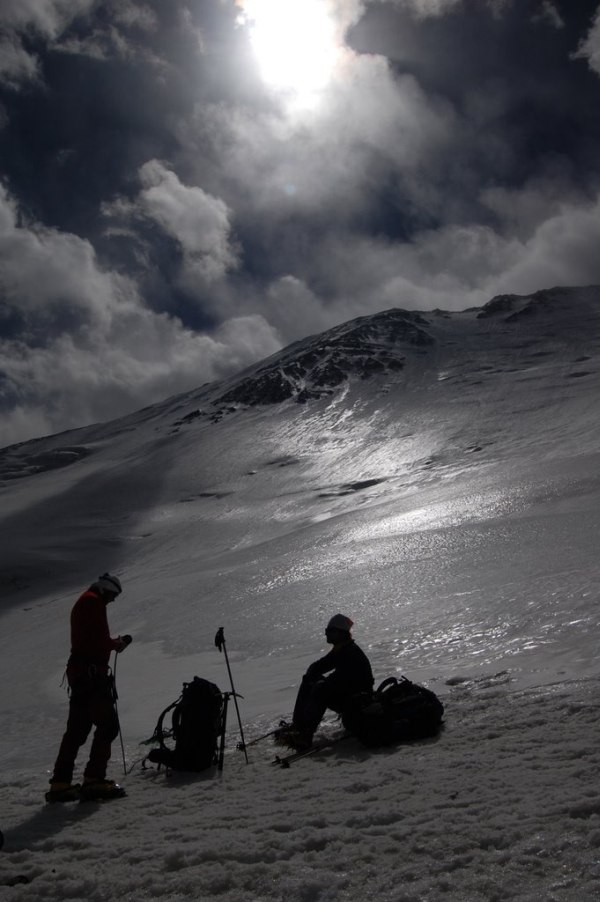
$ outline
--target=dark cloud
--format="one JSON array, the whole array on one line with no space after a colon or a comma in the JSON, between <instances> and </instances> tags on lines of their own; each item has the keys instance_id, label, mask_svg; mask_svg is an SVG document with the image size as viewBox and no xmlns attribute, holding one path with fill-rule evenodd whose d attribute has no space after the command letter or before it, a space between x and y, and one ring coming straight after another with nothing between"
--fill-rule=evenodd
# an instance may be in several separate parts
<instances>
[{"instance_id":1,"label":"dark cloud","mask_svg":"<svg viewBox=\"0 0 600 902\"><path fill-rule=\"evenodd\" d=\"M600 120L593 113L600 100L600 2L589 0L312 0L331 14L339 41L336 68L326 84L310 96L265 82L251 46L257 0L4 0L0 16L0 402L5 414L2 442L109 417L230 372L292 340L354 316L393 306L458 308L484 302L499 291L530 291L551 285L600 282L599 242ZM317 36L295 34L294 52L305 41L307 65L316 67Z\"/></svg>"},{"instance_id":2,"label":"dark cloud","mask_svg":"<svg viewBox=\"0 0 600 902\"><path fill-rule=\"evenodd\" d=\"M452 14L418 21L409 13L410 4L373 3L348 38L360 52L380 53L390 61L396 73L412 73L427 93L447 100L460 118L459 142L455 149L460 152L460 165L449 170L461 182L472 173L502 182L519 184L537 172L541 161L560 154L574 162L573 170L581 173L582 180L597 175L600 162L597 152L600 122L589 114L591 100L598 95L597 78L583 60L573 58L590 26L596 1L565 5L565 17L561 18L561 6L535 0L505 1L501 15L492 15L484 2L452 4ZM558 19L547 18L552 9Z\"/></svg>"},{"instance_id":3,"label":"dark cloud","mask_svg":"<svg viewBox=\"0 0 600 902\"><path fill-rule=\"evenodd\" d=\"M580 44L576 55L584 59L588 60L590 66L596 73L600 74L600 7L595 15L591 28Z\"/></svg>"}]
</instances>

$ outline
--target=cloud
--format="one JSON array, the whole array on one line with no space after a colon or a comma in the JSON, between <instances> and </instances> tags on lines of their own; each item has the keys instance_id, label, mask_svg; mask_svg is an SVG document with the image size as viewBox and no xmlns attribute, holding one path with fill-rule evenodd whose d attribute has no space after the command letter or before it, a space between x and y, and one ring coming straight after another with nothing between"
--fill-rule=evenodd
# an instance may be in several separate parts
<instances>
[{"instance_id":1,"label":"cloud","mask_svg":"<svg viewBox=\"0 0 600 902\"><path fill-rule=\"evenodd\" d=\"M419 16L424 17L435 17L443 15L452 11L462 4L464 0L392 0L392 2L400 6L407 8Z\"/></svg>"},{"instance_id":2,"label":"cloud","mask_svg":"<svg viewBox=\"0 0 600 902\"><path fill-rule=\"evenodd\" d=\"M308 333L317 333L325 330L337 322L337 316L327 309L327 305L300 279L291 275L286 275L272 282L262 299L261 306L267 319L277 330L286 344L303 337Z\"/></svg>"},{"instance_id":3,"label":"cloud","mask_svg":"<svg viewBox=\"0 0 600 902\"><path fill-rule=\"evenodd\" d=\"M41 434L114 417L158 399L222 377L274 352L282 345L278 335L260 314L231 317L209 335L186 329L178 318L147 309L131 279L101 267L91 245L78 237L32 223L22 225L14 202L3 189L0 195L0 321L4 337L0 342L0 405L3 409L1 444L6 444Z\"/></svg>"},{"instance_id":4,"label":"cloud","mask_svg":"<svg viewBox=\"0 0 600 902\"><path fill-rule=\"evenodd\" d=\"M67 54L83 56L92 59L105 61L118 58L127 59L136 55L136 48L129 43L119 30L113 27L98 29L83 38L72 37L56 43L54 50Z\"/></svg>"},{"instance_id":5,"label":"cloud","mask_svg":"<svg viewBox=\"0 0 600 902\"><path fill-rule=\"evenodd\" d=\"M500 185L482 188L479 195L482 205L492 211L497 218L499 227L504 234L509 233L526 241L543 223L559 214L567 207L573 209L587 206L594 196L593 189L588 192L576 184L572 165L564 158L553 158L524 184L518 187L508 187Z\"/></svg>"},{"instance_id":6,"label":"cloud","mask_svg":"<svg viewBox=\"0 0 600 902\"><path fill-rule=\"evenodd\" d=\"M14 89L37 78L39 74L39 61L37 55L24 47L23 38L30 32L49 40L55 40L66 27L78 17L92 9L93 0L2 0L1 25L4 33L0 45L0 84L4 84Z\"/></svg>"},{"instance_id":7,"label":"cloud","mask_svg":"<svg viewBox=\"0 0 600 902\"><path fill-rule=\"evenodd\" d=\"M585 39L582 41L576 54L577 57L587 58L590 68L600 74L600 8L599 6L589 32Z\"/></svg>"},{"instance_id":8,"label":"cloud","mask_svg":"<svg viewBox=\"0 0 600 902\"><path fill-rule=\"evenodd\" d=\"M55 37L77 16L90 10L95 0L3 0L2 7L2 23L4 27L24 31L31 29L40 34L49 37Z\"/></svg>"},{"instance_id":9,"label":"cloud","mask_svg":"<svg viewBox=\"0 0 600 902\"><path fill-rule=\"evenodd\" d=\"M139 205L144 214L158 224L180 244L184 254L184 264L188 281L197 276L210 283L224 276L227 271L237 265L236 254L230 242L230 212L223 201L210 195L197 186L186 186L181 183L175 173L169 170L159 161L151 160L140 169L140 177L143 187L138 199Z\"/></svg>"},{"instance_id":10,"label":"cloud","mask_svg":"<svg viewBox=\"0 0 600 902\"><path fill-rule=\"evenodd\" d=\"M552 214L547 206L540 221L521 237L479 224L449 225L420 233L413 241L400 244L372 236L343 235L331 236L324 244L322 260L328 260L328 271L336 273L335 284L328 283L327 304L313 295L306 286L296 281L287 285L283 279L272 285L268 309L271 317L275 298L285 310L285 302L296 299L304 306L306 331L317 331L334 322L392 307L426 310L436 308L458 310L481 305L499 293L530 293L542 287L600 284L600 262L597 252L600 240L600 196L587 203L556 204ZM301 336L283 331L287 341Z\"/></svg>"},{"instance_id":11,"label":"cloud","mask_svg":"<svg viewBox=\"0 0 600 902\"><path fill-rule=\"evenodd\" d=\"M541 223L529 240L521 246L512 263L494 281L495 286L494 293L509 291L527 293L537 290L540 286L600 284L600 263L597 250L600 245L600 194L592 203L576 205L564 203L561 209Z\"/></svg>"},{"instance_id":12,"label":"cloud","mask_svg":"<svg viewBox=\"0 0 600 902\"><path fill-rule=\"evenodd\" d=\"M374 55L358 55L348 51L339 75L315 108L299 114L273 105L261 111L239 105L229 109L221 105L198 105L193 115L181 123L178 133L196 180L206 176L205 159L194 168L193 153L198 144L211 147L213 157L218 158L221 190L235 198L237 223L242 229L246 218L253 220L249 227L256 235L269 221L285 242L280 226L282 221L293 231L293 223L313 218L319 223L343 225L353 220L368 224L370 211L381 203L381 184L392 171L401 172L402 187L411 192L427 164L448 145L448 138L456 129L456 119L450 106L427 96L413 76L395 76L385 57Z\"/></svg>"},{"instance_id":13,"label":"cloud","mask_svg":"<svg viewBox=\"0 0 600 902\"><path fill-rule=\"evenodd\" d=\"M565 28L565 23L555 3L550 0L543 0L540 9L533 14L533 21L547 24L555 28Z\"/></svg>"},{"instance_id":14,"label":"cloud","mask_svg":"<svg viewBox=\"0 0 600 902\"><path fill-rule=\"evenodd\" d=\"M4 33L0 43L0 83L15 89L40 78L40 62L37 54L26 47L25 39L33 34L46 40L52 51L84 56L98 60L143 56L158 65L159 59L129 36L153 32L157 26L157 16L149 4L135 0L109 0L105 4L105 25L93 26L91 31L82 35L74 34L64 37L65 33L73 23L91 18L96 6L95 0L3 0L0 24Z\"/></svg>"},{"instance_id":15,"label":"cloud","mask_svg":"<svg viewBox=\"0 0 600 902\"><path fill-rule=\"evenodd\" d=\"M542 155L531 176L513 185L510 178L520 154L521 124L501 127L511 114L512 81L498 78L472 83L465 78L460 106L427 90L415 75L399 74L382 55L347 52L342 73L315 108L297 116L274 104L261 110L200 104L178 132L189 163L197 146L213 146L220 163L221 189L235 213L236 230L245 245L250 231L255 263L264 254L263 273L269 281L265 292L247 292L243 304L265 315L287 342L351 317L393 306L458 309L484 303L498 291L531 291L547 285L600 281L600 273L593 256L587 253L586 229L594 236L594 208L567 153ZM570 247L563 236L554 253L546 246L545 229L558 222L577 224ZM459 3L411 4L411 10L432 16L451 12ZM533 104L532 85L522 87L524 104ZM548 5L543 9L550 25L559 26ZM520 167L527 174L532 145ZM207 171L198 167L191 181ZM491 5L498 14L504 6Z\"/></svg>"},{"instance_id":16,"label":"cloud","mask_svg":"<svg viewBox=\"0 0 600 902\"><path fill-rule=\"evenodd\" d=\"M109 61L117 59L134 61L143 60L159 69L165 69L165 61L156 56L147 42L151 39L159 27L157 15L148 5L130 0L113 0L107 3L111 15L105 17L101 25L95 22L87 33L79 34L69 34L54 41L52 45L53 51L98 60Z\"/></svg>"},{"instance_id":17,"label":"cloud","mask_svg":"<svg viewBox=\"0 0 600 902\"><path fill-rule=\"evenodd\" d=\"M27 52L13 34L0 39L0 82L10 87L15 88L23 82L34 80L38 73L38 63L35 57Z\"/></svg>"},{"instance_id":18,"label":"cloud","mask_svg":"<svg viewBox=\"0 0 600 902\"><path fill-rule=\"evenodd\" d=\"M114 11L115 21L128 27L134 27L147 32L155 31L158 24L158 20L155 11L148 4L141 2L118 0L117 4L113 7Z\"/></svg>"},{"instance_id":19,"label":"cloud","mask_svg":"<svg viewBox=\"0 0 600 902\"><path fill-rule=\"evenodd\" d=\"M22 316L26 329L35 335L43 336L45 330L55 317L68 309L76 316L79 311L90 324L102 328L119 298L124 299L132 292L127 278L102 271L98 268L93 248L87 241L34 223L22 228L18 208L4 188L0 186L0 285L4 304Z\"/></svg>"},{"instance_id":20,"label":"cloud","mask_svg":"<svg viewBox=\"0 0 600 902\"><path fill-rule=\"evenodd\" d=\"M424 19L441 17L463 9L468 6L466 0L387 0L390 4L406 10L418 18ZM511 5L515 0L476 0L482 6L486 6L497 16L501 15L505 9ZM363 0L364 7L382 2L380 0ZM555 6L550 0L544 0L544 6Z\"/></svg>"},{"instance_id":21,"label":"cloud","mask_svg":"<svg viewBox=\"0 0 600 902\"><path fill-rule=\"evenodd\" d=\"M179 254L179 262L171 261L171 267L176 271L174 283L192 299L203 299L207 288L222 280L239 265L237 250L231 238L231 212L222 200L207 193L201 187L184 185L175 173L158 160L150 160L141 167L138 173L141 189L131 201L121 197L103 205L104 215L112 221L106 232L110 236L120 235L129 240L134 252L139 252L144 243L140 236L140 223L152 223L162 233L174 241ZM149 246L141 258L142 265L147 268L152 266L150 259L152 255Z\"/></svg>"}]
</instances>

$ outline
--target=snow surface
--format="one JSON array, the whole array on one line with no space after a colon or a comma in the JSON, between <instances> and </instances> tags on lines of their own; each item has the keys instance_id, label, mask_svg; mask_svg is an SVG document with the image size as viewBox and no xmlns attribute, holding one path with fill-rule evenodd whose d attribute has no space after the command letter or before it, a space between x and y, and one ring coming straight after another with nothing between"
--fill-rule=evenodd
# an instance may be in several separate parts
<instances>
[{"instance_id":1,"label":"snow surface","mask_svg":"<svg viewBox=\"0 0 600 902\"><path fill-rule=\"evenodd\" d=\"M600 747L598 637L600 481L600 290L547 292L535 299L508 299L482 311L428 316L432 346L401 348L407 365L366 380L356 375L310 404L243 405L230 413L213 404L234 385L210 386L114 422L30 442L0 452L1 510L0 757L1 814L0 897L12 900L207 899L302 902L374 898L396 902L597 900L600 886ZM445 729L436 740L371 751L350 739L284 770L271 765L276 749L268 740L248 750L250 764L235 747L240 734L231 708L224 772L167 776L138 764L158 715L195 673L230 689L223 655L213 646L216 629L223 626L247 739L289 716L299 678L309 662L324 652L324 624L338 610L355 619L355 637L369 654L378 680L401 672L435 690L446 705ZM128 798L108 804L45 806L42 798L66 718L67 700L60 683L68 650L68 611L80 591L104 568L120 574L126 591L108 611L113 633L131 632L135 642L118 660L119 703L128 773L125 778L118 741L110 773L127 786ZM336 736L340 726L329 716L321 732ZM189 416L206 408L219 416Z\"/></svg>"}]
</instances>

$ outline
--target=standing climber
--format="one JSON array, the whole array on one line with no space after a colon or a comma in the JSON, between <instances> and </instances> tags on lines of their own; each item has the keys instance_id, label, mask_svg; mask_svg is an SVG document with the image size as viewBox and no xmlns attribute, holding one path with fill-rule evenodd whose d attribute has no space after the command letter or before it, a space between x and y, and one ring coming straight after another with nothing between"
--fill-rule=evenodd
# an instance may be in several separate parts
<instances>
[{"instance_id":1,"label":"standing climber","mask_svg":"<svg viewBox=\"0 0 600 902\"><path fill-rule=\"evenodd\" d=\"M106 769L111 756L111 744L120 731L116 710L114 681L109 665L111 651L121 652L133 641L129 635L111 638L107 618L107 605L115 600L122 590L119 578L105 572L78 599L71 612L71 651L66 670L70 696L68 721L55 764L46 798L48 802L70 801L78 798L89 799L109 799L122 796L126 792L115 781L106 779ZM86 741L93 725L95 728L88 761L85 767L82 785L72 783L75 760L80 748Z\"/></svg>"}]
</instances>

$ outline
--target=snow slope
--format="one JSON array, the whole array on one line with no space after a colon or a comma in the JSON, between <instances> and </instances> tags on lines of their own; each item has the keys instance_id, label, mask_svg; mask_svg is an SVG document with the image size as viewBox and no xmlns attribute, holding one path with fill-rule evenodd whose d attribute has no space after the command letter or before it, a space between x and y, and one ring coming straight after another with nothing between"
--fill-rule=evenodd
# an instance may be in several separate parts
<instances>
[{"instance_id":1,"label":"snow slope","mask_svg":"<svg viewBox=\"0 0 600 902\"><path fill-rule=\"evenodd\" d=\"M234 378L116 420L0 450L2 513L0 667L5 692L0 703L4 849L0 857L0 884L9 899L362 899L367 891L388 900L596 899L600 864L600 792L594 783L598 761L597 691L600 349L600 288L547 290L531 297L504 297L460 314L393 311L357 320L298 343ZM225 664L212 639L223 625L247 735L253 736L290 712L298 679L308 663L323 652L323 624L338 609L354 618L356 639L369 653L378 679L401 672L434 688L447 706L446 728L439 740L370 753L351 740L285 771L272 767L273 747L257 745L247 766L235 746L238 730L233 715L224 774L170 778L135 767L127 779L128 799L111 805L46 809L40 802L64 724L67 700L59 685L68 649L68 613L77 594L104 568L120 573L126 592L108 612L114 632L132 632L135 642L118 661L121 715L128 765L134 765L161 709L177 695L182 681L197 673L229 689ZM115 776L123 768L115 747Z\"/></svg>"}]
</instances>

